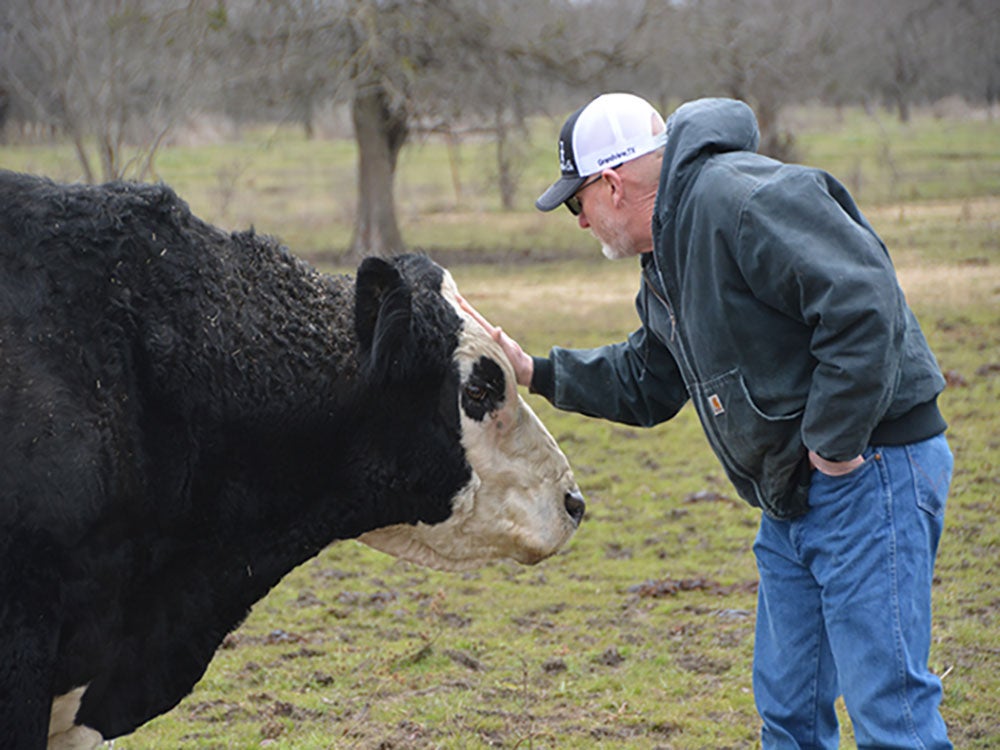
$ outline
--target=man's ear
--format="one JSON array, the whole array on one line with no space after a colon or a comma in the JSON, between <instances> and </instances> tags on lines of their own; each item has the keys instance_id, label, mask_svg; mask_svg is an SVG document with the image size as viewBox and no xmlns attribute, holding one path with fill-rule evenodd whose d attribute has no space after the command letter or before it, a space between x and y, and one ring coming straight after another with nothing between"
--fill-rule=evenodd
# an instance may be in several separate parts
<instances>
[{"instance_id":1,"label":"man's ear","mask_svg":"<svg viewBox=\"0 0 1000 750\"><path fill-rule=\"evenodd\" d=\"M603 178L608 182L611 192L611 201L617 209L620 205L624 197L624 182L621 175L617 169L605 169L602 174Z\"/></svg>"},{"instance_id":2,"label":"man's ear","mask_svg":"<svg viewBox=\"0 0 1000 750\"><path fill-rule=\"evenodd\" d=\"M376 381L384 381L400 368L402 359L410 339L412 312L411 290L395 266L381 258L372 257L364 259L358 268L355 286L355 328L363 366Z\"/></svg>"}]
</instances>

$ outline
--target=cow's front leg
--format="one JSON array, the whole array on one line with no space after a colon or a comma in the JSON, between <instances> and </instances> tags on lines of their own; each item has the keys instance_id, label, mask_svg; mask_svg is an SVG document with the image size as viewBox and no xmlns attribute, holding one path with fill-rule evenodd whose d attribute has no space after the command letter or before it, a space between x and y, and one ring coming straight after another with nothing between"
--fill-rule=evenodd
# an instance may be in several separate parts
<instances>
[{"instance_id":1,"label":"cow's front leg","mask_svg":"<svg viewBox=\"0 0 1000 750\"><path fill-rule=\"evenodd\" d=\"M48 750L92 750L103 742L103 736L94 729L76 724L76 716L83 696L86 690L86 686L76 689L65 695L57 697L53 701L49 727Z\"/></svg>"},{"instance_id":2,"label":"cow's front leg","mask_svg":"<svg viewBox=\"0 0 1000 750\"><path fill-rule=\"evenodd\" d=\"M94 750L104 741L101 734L90 728L81 726L75 726L71 729L49 737L47 750Z\"/></svg>"},{"instance_id":3,"label":"cow's front leg","mask_svg":"<svg viewBox=\"0 0 1000 750\"><path fill-rule=\"evenodd\" d=\"M6 747L22 750L45 750L52 702L52 684L58 629L54 613L55 599L51 588L38 581L36 576L28 576L21 561L0 558L0 742Z\"/></svg>"}]
</instances>

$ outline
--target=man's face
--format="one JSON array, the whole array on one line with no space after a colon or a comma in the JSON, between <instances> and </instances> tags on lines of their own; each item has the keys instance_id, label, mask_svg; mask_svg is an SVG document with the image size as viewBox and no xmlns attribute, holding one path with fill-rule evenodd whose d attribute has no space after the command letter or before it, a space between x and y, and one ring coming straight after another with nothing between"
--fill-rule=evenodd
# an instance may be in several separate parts
<instances>
[{"instance_id":1,"label":"man's face","mask_svg":"<svg viewBox=\"0 0 1000 750\"><path fill-rule=\"evenodd\" d=\"M589 214L585 214L584 220L589 226L592 235L600 242L603 255L610 260L615 260L634 256L640 252L628 229L628 212L623 208L614 206L604 195L600 198L589 202L592 208Z\"/></svg>"},{"instance_id":2,"label":"man's face","mask_svg":"<svg viewBox=\"0 0 1000 750\"><path fill-rule=\"evenodd\" d=\"M601 245L604 257L613 260L634 256L641 252L628 229L628 208L615 205L611 199L611 186L606 180L598 178L585 184L574 196L575 204L571 211L577 215L579 225L583 228L588 228Z\"/></svg>"}]
</instances>

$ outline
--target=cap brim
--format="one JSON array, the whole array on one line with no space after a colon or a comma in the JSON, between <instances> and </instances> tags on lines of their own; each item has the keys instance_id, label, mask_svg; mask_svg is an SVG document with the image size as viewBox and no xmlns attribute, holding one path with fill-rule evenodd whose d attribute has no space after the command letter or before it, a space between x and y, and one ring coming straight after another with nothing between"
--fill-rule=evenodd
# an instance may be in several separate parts
<instances>
[{"instance_id":1,"label":"cap brim","mask_svg":"<svg viewBox=\"0 0 1000 750\"><path fill-rule=\"evenodd\" d=\"M585 181L587 177L575 177L563 176L546 190L535 202L536 208L542 211L551 211L563 204L566 200L574 195Z\"/></svg>"}]
</instances>

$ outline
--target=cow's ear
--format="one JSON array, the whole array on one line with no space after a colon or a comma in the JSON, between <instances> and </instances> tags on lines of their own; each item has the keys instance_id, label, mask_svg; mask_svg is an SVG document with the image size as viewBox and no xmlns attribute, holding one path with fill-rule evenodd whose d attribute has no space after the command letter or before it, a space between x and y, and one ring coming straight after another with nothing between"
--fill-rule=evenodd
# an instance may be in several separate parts
<instances>
[{"instance_id":1,"label":"cow's ear","mask_svg":"<svg viewBox=\"0 0 1000 750\"><path fill-rule=\"evenodd\" d=\"M355 328L363 361L370 374L377 379L386 379L400 370L405 351L410 338L412 314L411 290L395 266L380 258L371 257L364 259L357 270L355 297Z\"/></svg>"}]
</instances>

